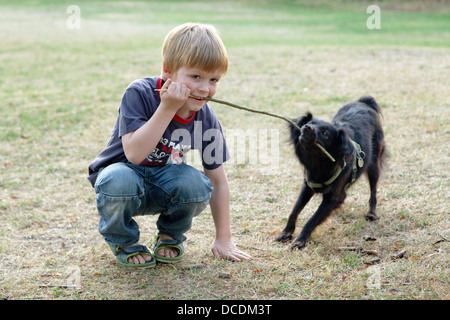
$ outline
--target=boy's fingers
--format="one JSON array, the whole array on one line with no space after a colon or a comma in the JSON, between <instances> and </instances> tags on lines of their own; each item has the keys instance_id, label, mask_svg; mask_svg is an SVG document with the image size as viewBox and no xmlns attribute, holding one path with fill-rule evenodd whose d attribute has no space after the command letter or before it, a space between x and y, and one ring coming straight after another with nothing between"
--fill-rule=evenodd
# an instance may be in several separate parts
<instances>
[{"instance_id":1,"label":"boy's fingers","mask_svg":"<svg viewBox=\"0 0 450 320\"><path fill-rule=\"evenodd\" d=\"M242 260L247 260L251 259L251 256L239 250L234 252L232 253L234 254L230 254L230 258L231 257L236 261L240 262Z\"/></svg>"},{"instance_id":2,"label":"boy's fingers","mask_svg":"<svg viewBox=\"0 0 450 320\"><path fill-rule=\"evenodd\" d=\"M232 261L239 262L243 260L249 260L253 258L249 255L239 250L225 253L222 254L221 255L217 249L213 248L212 251L215 257L219 259L223 259Z\"/></svg>"},{"instance_id":3,"label":"boy's fingers","mask_svg":"<svg viewBox=\"0 0 450 320\"><path fill-rule=\"evenodd\" d=\"M182 88L182 94L187 98L189 96L190 92L189 86L188 88L186 85L183 85Z\"/></svg>"},{"instance_id":4,"label":"boy's fingers","mask_svg":"<svg viewBox=\"0 0 450 320\"><path fill-rule=\"evenodd\" d=\"M219 254L217 249L213 248L212 251L215 257L220 259L220 254Z\"/></svg>"},{"instance_id":5,"label":"boy's fingers","mask_svg":"<svg viewBox=\"0 0 450 320\"><path fill-rule=\"evenodd\" d=\"M252 256L248 254L247 253L242 251L238 249L239 256L242 258L247 259L252 259Z\"/></svg>"},{"instance_id":6,"label":"boy's fingers","mask_svg":"<svg viewBox=\"0 0 450 320\"><path fill-rule=\"evenodd\" d=\"M163 89L167 89L163 91L160 91L160 95L165 94L166 92L166 90L168 90L170 85L172 84L172 80L171 79L167 79L164 83L162 87L160 88Z\"/></svg>"},{"instance_id":7,"label":"boy's fingers","mask_svg":"<svg viewBox=\"0 0 450 320\"><path fill-rule=\"evenodd\" d=\"M182 96L182 97L187 99L190 93L190 89L186 85L174 82L170 79L167 79L167 80L164 84L161 89L167 89L161 92L164 93L169 93L175 95Z\"/></svg>"},{"instance_id":8,"label":"boy's fingers","mask_svg":"<svg viewBox=\"0 0 450 320\"><path fill-rule=\"evenodd\" d=\"M173 81L169 78L170 79L167 79L164 83L162 87L162 89L167 89L169 87L172 82Z\"/></svg>"}]
</instances>

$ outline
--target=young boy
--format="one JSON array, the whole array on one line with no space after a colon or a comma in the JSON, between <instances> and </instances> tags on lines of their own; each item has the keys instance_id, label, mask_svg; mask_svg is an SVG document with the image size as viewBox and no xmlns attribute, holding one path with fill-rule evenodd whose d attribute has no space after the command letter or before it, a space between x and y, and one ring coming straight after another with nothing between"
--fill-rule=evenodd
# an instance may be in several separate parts
<instances>
[{"instance_id":1,"label":"young boy","mask_svg":"<svg viewBox=\"0 0 450 320\"><path fill-rule=\"evenodd\" d=\"M228 66L228 57L224 46L214 27L209 25L188 23L175 28L167 35L162 48L162 76L136 80L127 87L120 106L118 117L109 142L106 147L89 166L89 180L95 188L98 211L100 215L99 231L113 251L120 265L132 268L155 267L156 261L171 263L183 259L184 249L182 244L185 239L184 233L191 228L193 218L210 205L216 230L212 251L216 257L238 261L252 258L234 246L231 237L229 201L229 188L223 164L228 158L228 152L221 127L212 109L206 104L205 97L211 97L215 94L219 80L226 73ZM157 223L158 233L153 253L146 247L139 244L139 227L132 217L147 214L159 214ZM186 154L191 148L200 150L205 175L185 163Z\"/></svg>"}]
</instances>

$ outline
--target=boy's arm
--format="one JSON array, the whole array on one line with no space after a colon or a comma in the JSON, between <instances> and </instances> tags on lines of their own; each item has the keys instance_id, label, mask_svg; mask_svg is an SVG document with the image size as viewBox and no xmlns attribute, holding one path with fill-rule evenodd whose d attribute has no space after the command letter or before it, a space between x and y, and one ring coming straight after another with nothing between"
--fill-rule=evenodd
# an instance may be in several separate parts
<instances>
[{"instance_id":1,"label":"boy's arm","mask_svg":"<svg viewBox=\"0 0 450 320\"><path fill-rule=\"evenodd\" d=\"M190 89L183 84L179 84L171 81L169 78L164 84L163 89L168 89L167 91L161 94L161 104L153 115L143 126L136 130L122 136L122 143L125 155L130 162L134 164L140 164L153 151L175 114L186 101L190 93Z\"/></svg>"},{"instance_id":2,"label":"boy's arm","mask_svg":"<svg viewBox=\"0 0 450 320\"><path fill-rule=\"evenodd\" d=\"M237 261L241 261L241 259L251 259L251 256L240 250L234 245L231 238L230 215L230 207L229 203L230 199L229 194L229 188L227 178L222 164L221 166L213 170L205 170L205 174L210 180L213 186L213 189L210 204L216 231L216 237L212 247L212 251L217 258L222 258Z\"/></svg>"}]
</instances>

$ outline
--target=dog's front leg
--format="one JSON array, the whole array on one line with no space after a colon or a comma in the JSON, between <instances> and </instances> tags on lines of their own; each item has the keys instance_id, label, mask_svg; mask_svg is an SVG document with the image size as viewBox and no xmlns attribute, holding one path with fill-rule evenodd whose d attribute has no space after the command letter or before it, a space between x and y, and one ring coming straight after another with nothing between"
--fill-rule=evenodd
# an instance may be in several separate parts
<instances>
[{"instance_id":1,"label":"dog's front leg","mask_svg":"<svg viewBox=\"0 0 450 320\"><path fill-rule=\"evenodd\" d=\"M312 197L314 193L310 187L305 182L302 187L301 191L292 211L288 219L287 225L284 229L275 239L280 242L292 240L292 235L295 230L298 216L301 211Z\"/></svg>"},{"instance_id":2,"label":"dog's front leg","mask_svg":"<svg viewBox=\"0 0 450 320\"><path fill-rule=\"evenodd\" d=\"M290 246L291 249L300 249L304 248L309 237L313 230L327 218L331 214L334 209L338 207L339 203L336 199L334 199L330 196L324 195L323 200L318 209L309 220L306 224L297 238Z\"/></svg>"}]
</instances>

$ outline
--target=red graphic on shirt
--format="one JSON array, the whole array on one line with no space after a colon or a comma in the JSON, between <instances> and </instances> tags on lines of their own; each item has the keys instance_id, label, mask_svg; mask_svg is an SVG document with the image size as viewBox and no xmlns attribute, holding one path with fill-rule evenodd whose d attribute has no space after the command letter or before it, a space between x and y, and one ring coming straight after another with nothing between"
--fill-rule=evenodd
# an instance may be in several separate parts
<instances>
[{"instance_id":1,"label":"red graphic on shirt","mask_svg":"<svg viewBox=\"0 0 450 320\"><path fill-rule=\"evenodd\" d=\"M167 164L180 164L186 162L184 158L185 151L190 149L190 146L181 145L171 141L169 139L162 137L160 141L150 155L140 163L140 165L149 166L163 166Z\"/></svg>"}]
</instances>

